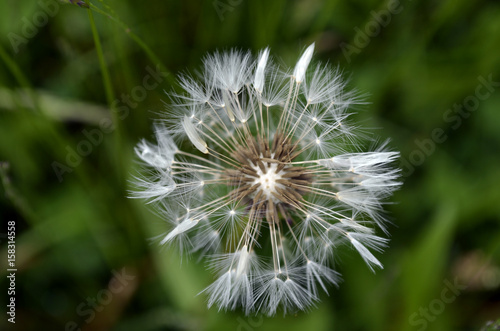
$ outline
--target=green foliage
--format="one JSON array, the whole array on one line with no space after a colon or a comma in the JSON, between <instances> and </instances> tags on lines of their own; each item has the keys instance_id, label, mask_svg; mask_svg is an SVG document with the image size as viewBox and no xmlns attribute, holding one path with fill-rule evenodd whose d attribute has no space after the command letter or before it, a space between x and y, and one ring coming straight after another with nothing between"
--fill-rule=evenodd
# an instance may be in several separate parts
<instances>
[{"instance_id":1,"label":"green foliage","mask_svg":"<svg viewBox=\"0 0 500 331\"><path fill-rule=\"evenodd\" d=\"M186 1L83 1L89 8L51 0L33 2L8 0L0 2L0 209L4 226L1 231L1 292L7 290L7 221L16 221L16 325L18 330L72 330L73 324L89 330L476 330L499 317L500 255L499 245L500 183L500 83L500 4L496 1L339 1L335 0L285 1L244 0ZM316 310L291 316L270 318L206 309L204 294L196 295L211 282L211 276L196 256L181 259L175 250L161 249L147 240L161 233L162 220L141 202L127 199L128 182L136 172L132 148L141 137L151 137L152 122L164 108L165 91L176 90L175 73L198 68L205 52L232 47L249 48L256 52L267 45L289 65L293 65L301 48L315 41L318 57L342 68L351 78L350 85L370 94L367 105L355 115L365 126L381 128L376 134L392 140L392 147L401 151L404 185L388 206L395 225L390 227L391 245L380 258L386 269L373 274L353 251L339 250L339 269L345 278L340 287L323 296ZM452 299L443 299L443 291L455 280L464 287ZM146 88L144 78L156 71L156 87ZM0 320L1 329L13 329L4 316ZM87 299L98 298L94 309Z\"/></svg>"}]
</instances>

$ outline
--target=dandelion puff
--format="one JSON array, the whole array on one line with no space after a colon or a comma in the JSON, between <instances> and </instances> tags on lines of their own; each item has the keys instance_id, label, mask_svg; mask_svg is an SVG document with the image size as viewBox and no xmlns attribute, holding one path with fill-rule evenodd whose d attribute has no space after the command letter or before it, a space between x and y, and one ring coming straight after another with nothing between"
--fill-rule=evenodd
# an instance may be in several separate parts
<instances>
[{"instance_id":1,"label":"dandelion puff","mask_svg":"<svg viewBox=\"0 0 500 331\"><path fill-rule=\"evenodd\" d=\"M202 225L197 227L197 232L193 239L193 252L197 251L201 251L200 260L203 255L212 254L219 251L221 246L221 235L220 231L213 227L207 219L202 219Z\"/></svg>"},{"instance_id":2,"label":"dandelion puff","mask_svg":"<svg viewBox=\"0 0 500 331\"><path fill-rule=\"evenodd\" d=\"M254 284L253 280L256 274L260 269L260 265L255 254L248 251L248 248L245 244L240 250L232 254L226 254L215 256L210 266L210 268L220 274L217 280L200 293L206 292L209 296L208 303L209 307L215 304L221 309L226 310L230 309L234 310L240 306L248 314L254 309Z\"/></svg>"},{"instance_id":3,"label":"dandelion puff","mask_svg":"<svg viewBox=\"0 0 500 331\"><path fill-rule=\"evenodd\" d=\"M355 231L361 233L372 234L374 233L374 229L370 227L367 227L364 223L370 224L370 221L365 221L358 219L363 217L359 214L361 213L357 211L355 211L351 217L339 218L340 222L334 225L336 227L343 229L347 231Z\"/></svg>"},{"instance_id":4,"label":"dandelion puff","mask_svg":"<svg viewBox=\"0 0 500 331\"><path fill-rule=\"evenodd\" d=\"M156 212L163 221L161 225L162 233L151 239L163 248L167 248L176 247L181 254L188 254L193 251L192 229L196 227L198 218L195 218L195 214L190 212L191 201L187 199L178 200L175 204L170 203L165 199L155 203L157 210Z\"/></svg>"},{"instance_id":5,"label":"dandelion puff","mask_svg":"<svg viewBox=\"0 0 500 331\"><path fill-rule=\"evenodd\" d=\"M268 47L253 57L250 53L235 49L206 56L198 76L181 74L178 81L183 92L171 94L160 125L154 127L156 142L140 141L135 149L142 168L133 180L135 187L130 197L143 199L155 206L160 217L165 220L165 227L156 238L161 247L179 246L181 251L194 252L207 261L207 267L215 276L214 281L201 292L207 299L208 307L216 306L219 310L242 310L245 314L262 313L272 316L279 312L286 314L309 309L317 302L319 292L339 283L341 275L333 268L338 251L348 244L356 250L372 270L383 266L372 252L380 252L387 244L387 240L377 235L378 230L388 233L384 208L392 194L400 185L400 172L394 164L400 154L390 150L387 142L379 144L368 136L352 118L353 109L366 103L360 93L347 87L347 82L340 69L321 64L311 65L314 49L313 43L299 56L294 68L285 68L274 63Z\"/></svg>"},{"instance_id":6,"label":"dandelion puff","mask_svg":"<svg viewBox=\"0 0 500 331\"><path fill-rule=\"evenodd\" d=\"M286 81L279 69L275 68L273 69L269 69L267 75L262 93L261 95L259 92L259 97L261 97L261 101L263 106L267 109L271 107L279 105L284 103L286 99L286 87L287 85L283 83ZM269 117L268 121L272 119Z\"/></svg>"},{"instance_id":7,"label":"dandelion puff","mask_svg":"<svg viewBox=\"0 0 500 331\"><path fill-rule=\"evenodd\" d=\"M239 233L244 230L245 223L246 217L246 211L243 207L236 204L230 204L216 211L212 215L211 222L207 222L207 226L210 226L211 231L216 231L219 235L224 237L226 240L225 248L229 249L234 248L237 243Z\"/></svg>"},{"instance_id":8,"label":"dandelion puff","mask_svg":"<svg viewBox=\"0 0 500 331\"><path fill-rule=\"evenodd\" d=\"M272 316L276 314L277 310L281 307L284 314L296 312L298 310L306 310L318 299L298 282L289 277L286 277L280 274L269 273L268 275L265 275L260 279L261 285L258 290L256 296L259 300L260 304L259 309L266 313L268 316Z\"/></svg>"},{"instance_id":9,"label":"dandelion puff","mask_svg":"<svg viewBox=\"0 0 500 331\"><path fill-rule=\"evenodd\" d=\"M192 105L208 103L212 96L213 88L213 84L202 84L197 82L194 78L187 74L183 74L178 77L179 81L179 85L183 88L186 94L178 94L173 92L171 97L176 98L185 102L185 105ZM177 102L178 105L183 105L183 102Z\"/></svg>"},{"instance_id":10,"label":"dandelion puff","mask_svg":"<svg viewBox=\"0 0 500 331\"><path fill-rule=\"evenodd\" d=\"M135 148L136 155L148 166L168 170L171 164L174 159L177 148L172 138L168 135L164 133L164 129L160 127L156 127L156 138L158 142L158 145L152 144L143 139Z\"/></svg>"},{"instance_id":11,"label":"dandelion puff","mask_svg":"<svg viewBox=\"0 0 500 331\"><path fill-rule=\"evenodd\" d=\"M144 177L136 176L133 182L137 190L130 191L129 197L134 198L146 199L150 203L162 200L169 195L174 191L176 186L174 181L168 172L162 170L158 170L155 174L148 177Z\"/></svg>"},{"instance_id":12,"label":"dandelion puff","mask_svg":"<svg viewBox=\"0 0 500 331\"><path fill-rule=\"evenodd\" d=\"M340 274L332 269L322 264L310 260L306 262L305 268L307 284L307 291L316 297L318 294L317 287L318 283L324 291L328 293L327 287L328 283L338 286L340 279Z\"/></svg>"},{"instance_id":13,"label":"dandelion puff","mask_svg":"<svg viewBox=\"0 0 500 331\"><path fill-rule=\"evenodd\" d=\"M307 104L314 104L327 102L334 96L342 91L346 83L341 78L338 69L331 69L329 66L318 64L310 77L305 79L303 87L304 90L304 94ZM337 103L335 103L336 107Z\"/></svg>"},{"instance_id":14,"label":"dandelion puff","mask_svg":"<svg viewBox=\"0 0 500 331\"><path fill-rule=\"evenodd\" d=\"M230 305L230 298L231 300L233 282L232 280L234 271L230 270L221 276L214 282L203 291L200 293L206 292L208 296L208 307L215 305L219 306L219 310L226 310Z\"/></svg>"},{"instance_id":15,"label":"dandelion puff","mask_svg":"<svg viewBox=\"0 0 500 331\"><path fill-rule=\"evenodd\" d=\"M384 246L385 247L387 243L387 239L386 239L372 235L356 233L347 233L347 236L354 247L359 253L368 265L372 271L374 271L373 267L376 266L383 270L383 267L379 260L365 247L368 246L373 249L380 252Z\"/></svg>"},{"instance_id":16,"label":"dandelion puff","mask_svg":"<svg viewBox=\"0 0 500 331\"><path fill-rule=\"evenodd\" d=\"M219 53L215 53L206 57L204 61L206 74L207 74L218 88L236 93L248 82L251 74L251 55L249 52L245 53L234 49L229 52Z\"/></svg>"}]
</instances>

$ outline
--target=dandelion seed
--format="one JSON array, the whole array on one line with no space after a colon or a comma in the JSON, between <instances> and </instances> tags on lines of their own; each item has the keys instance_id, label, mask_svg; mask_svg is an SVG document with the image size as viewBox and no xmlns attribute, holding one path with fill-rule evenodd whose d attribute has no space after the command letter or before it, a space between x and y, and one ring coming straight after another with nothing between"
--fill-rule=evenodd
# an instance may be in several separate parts
<instances>
[{"instance_id":1,"label":"dandelion seed","mask_svg":"<svg viewBox=\"0 0 500 331\"><path fill-rule=\"evenodd\" d=\"M208 153L207 144L199 135L197 132L195 127L187 116L184 116L183 127L189 139L197 149L206 154Z\"/></svg>"},{"instance_id":2,"label":"dandelion seed","mask_svg":"<svg viewBox=\"0 0 500 331\"><path fill-rule=\"evenodd\" d=\"M253 85L255 89L258 93L262 93L263 88L265 79L265 70L269 55L269 48L266 48L265 50L261 52L258 62Z\"/></svg>"},{"instance_id":3,"label":"dandelion seed","mask_svg":"<svg viewBox=\"0 0 500 331\"><path fill-rule=\"evenodd\" d=\"M323 65L309 68L314 50L314 44L306 48L290 76L274 65L267 47L253 60L250 54L234 50L207 56L204 61L203 78L201 82L185 74L180 77L180 84L186 94L171 94L170 112L163 125L155 127L157 145L142 140L134 150L147 170L135 179L137 189L131 196L156 203L169 228L158 239L161 245L178 245L185 251L197 251L209 261L209 266L217 275L215 282L203 291L208 297L208 306L217 305L219 310L234 310L240 308L247 314L257 312L273 315L280 310L285 313L308 309L318 301L319 290L327 291L329 286L339 284L340 274L333 269L335 253L344 244L350 245L359 253L370 269L383 266L371 251L381 252L388 240L375 235L377 227L387 233L383 211L387 198L400 186L399 171L393 164L400 154L389 150L386 141L369 151L360 144L355 126L350 126L350 105L363 103L358 93L348 90L339 70ZM174 141L183 142L181 150Z\"/></svg>"},{"instance_id":4,"label":"dandelion seed","mask_svg":"<svg viewBox=\"0 0 500 331\"><path fill-rule=\"evenodd\" d=\"M313 43L305 50L302 56L297 63L297 64L294 70L293 76L294 76L297 83L301 83L304 79L307 69L312 58L312 57L314 50L314 43Z\"/></svg>"}]
</instances>

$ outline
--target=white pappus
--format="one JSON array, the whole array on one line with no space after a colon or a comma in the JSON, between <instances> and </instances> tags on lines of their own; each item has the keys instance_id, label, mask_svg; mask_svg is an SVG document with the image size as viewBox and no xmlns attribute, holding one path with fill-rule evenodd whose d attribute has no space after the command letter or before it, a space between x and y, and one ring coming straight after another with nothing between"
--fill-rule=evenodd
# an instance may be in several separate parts
<instances>
[{"instance_id":1,"label":"white pappus","mask_svg":"<svg viewBox=\"0 0 500 331\"><path fill-rule=\"evenodd\" d=\"M357 124L351 122L352 107L363 102L359 93L348 89L340 70L323 64L311 65L314 49L313 43L304 52L293 69L280 68L273 60L268 47L254 58L250 53L236 50L208 55L198 78L185 73L179 77L184 93L172 93L168 115L155 126L156 144L141 140L135 150L145 169L135 179L136 187L131 196L154 202L168 226L158 240L160 245L178 245L185 251L198 251L209 261L209 267L217 277L214 283L205 289L209 306L216 305L221 310L241 309L247 314L260 312L273 315L280 310L285 313L308 309L318 301L319 291L340 283L340 274L333 269L333 260L341 246L346 245L356 249L372 271L383 266L372 251L379 252L387 245L387 239L376 235L377 228L387 235L384 205L392 193L400 186L399 171L394 165L400 153L389 150L387 142L378 144L357 131Z\"/></svg>"}]
</instances>

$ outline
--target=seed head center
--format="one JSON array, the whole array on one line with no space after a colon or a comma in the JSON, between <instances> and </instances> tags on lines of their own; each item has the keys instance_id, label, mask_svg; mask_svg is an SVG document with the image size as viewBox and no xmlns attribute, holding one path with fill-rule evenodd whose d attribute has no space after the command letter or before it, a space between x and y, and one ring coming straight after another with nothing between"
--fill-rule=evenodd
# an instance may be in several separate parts
<instances>
[{"instance_id":1,"label":"seed head center","mask_svg":"<svg viewBox=\"0 0 500 331\"><path fill-rule=\"evenodd\" d=\"M277 172L277 164L273 163L269 164L271 165L265 164L264 169L266 171L262 171L259 167L255 167L255 171L256 171L259 177L256 179L254 184L260 184L259 188L262 192L268 199L271 198L274 200L273 193L277 193L276 188L282 185L277 183L277 181L282 178L282 171Z\"/></svg>"}]
</instances>

